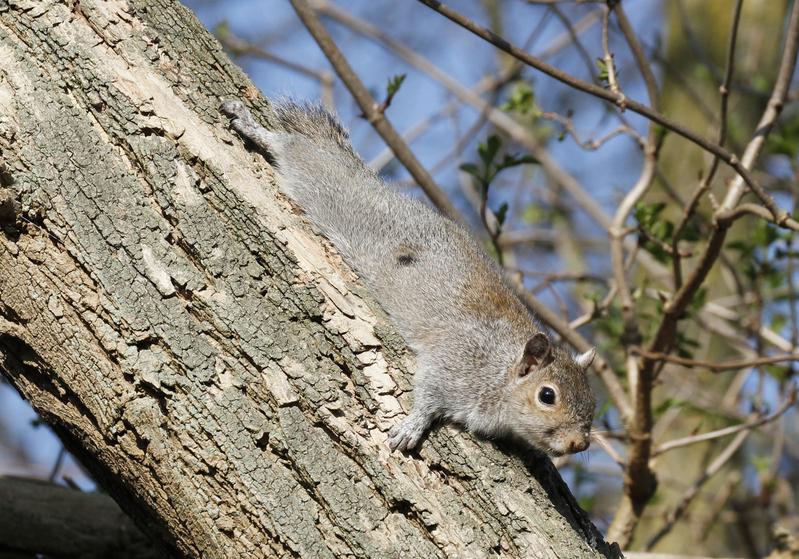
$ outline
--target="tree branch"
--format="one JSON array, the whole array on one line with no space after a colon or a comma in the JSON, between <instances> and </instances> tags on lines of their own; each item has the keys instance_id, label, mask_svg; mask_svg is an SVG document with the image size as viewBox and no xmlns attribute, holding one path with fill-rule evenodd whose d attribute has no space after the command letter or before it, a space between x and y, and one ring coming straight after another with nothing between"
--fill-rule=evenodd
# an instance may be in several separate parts
<instances>
[{"instance_id":1,"label":"tree branch","mask_svg":"<svg viewBox=\"0 0 799 559\"><path fill-rule=\"evenodd\" d=\"M685 358L670 354L645 351L639 348L633 348L632 351L637 354L655 361L664 361L681 365L690 368L698 367L708 369L714 372L718 372L756 367L762 365L779 363L789 361L799 361L799 354L787 354L755 358L754 359L725 361L718 363L708 361Z\"/></svg>"},{"instance_id":2,"label":"tree branch","mask_svg":"<svg viewBox=\"0 0 799 559\"><path fill-rule=\"evenodd\" d=\"M744 430L739 432L736 436L702 473L689 489L687 489L680 500L669 513L666 518L664 525L656 532L654 536L647 541L646 550L651 550L673 527L677 521L685 512L693 500L707 481L712 477L731 459L747 438L751 430Z\"/></svg>"},{"instance_id":3,"label":"tree branch","mask_svg":"<svg viewBox=\"0 0 799 559\"><path fill-rule=\"evenodd\" d=\"M395 129L378 109L378 104L361 81L325 29L313 10L305 0L290 0L296 13L329 61L334 70L353 96L365 116L381 137L393 150L397 158L414 178L430 199L441 212L457 222L462 223L462 217L445 194L407 146Z\"/></svg>"},{"instance_id":4,"label":"tree branch","mask_svg":"<svg viewBox=\"0 0 799 559\"><path fill-rule=\"evenodd\" d=\"M777 224L781 226L790 215L779 208L773 198L763 190L746 165L742 164L736 155L658 112L617 92L611 91L579 79L559 70L515 46L506 40L455 11L436 0L418 0L476 35L532 67L573 88L617 105L621 108L627 108L649 119L674 132L715 155L735 170L769 210ZM792 52L794 63L796 59L794 48L787 48L787 52ZM792 24L791 29L795 31Z\"/></svg>"},{"instance_id":5,"label":"tree branch","mask_svg":"<svg viewBox=\"0 0 799 559\"><path fill-rule=\"evenodd\" d=\"M690 218L694 213L701 199L710 187L719 165L719 160L718 156L713 156L711 167L694 192L684 210L682 218L675 229L672 239L672 247L675 255L672 264L675 286L678 290L682 284L682 271L681 256L677 250L679 242ZM723 146L726 140L727 126L727 113L730 87L734 71L735 55L735 50L743 0L737 0L735 5L727 52L727 61L724 79L719 88L720 100L718 144Z\"/></svg>"},{"instance_id":6,"label":"tree branch","mask_svg":"<svg viewBox=\"0 0 799 559\"><path fill-rule=\"evenodd\" d=\"M746 430L751 430L774 421L783 415L796 401L797 390L795 385L792 385L785 400L774 413L750 421L745 423L720 429L697 435L682 438L669 441L658 446L653 450L652 455L653 458L670 450L706 441L712 440L740 432Z\"/></svg>"}]
</instances>

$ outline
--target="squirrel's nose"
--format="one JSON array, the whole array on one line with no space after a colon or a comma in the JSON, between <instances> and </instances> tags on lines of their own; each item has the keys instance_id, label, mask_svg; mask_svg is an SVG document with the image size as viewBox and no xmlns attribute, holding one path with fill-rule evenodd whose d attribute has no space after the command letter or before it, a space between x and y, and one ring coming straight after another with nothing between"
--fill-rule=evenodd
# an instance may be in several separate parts
<instances>
[{"instance_id":1,"label":"squirrel's nose","mask_svg":"<svg viewBox=\"0 0 799 559\"><path fill-rule=\"evenodd\" d=\"M576 434L569 437L566 442L566 446L568 453L574 453L581 452L585 450L589 447L590 441L589 436L578 434Z\"/></svg>"}]
</instances>

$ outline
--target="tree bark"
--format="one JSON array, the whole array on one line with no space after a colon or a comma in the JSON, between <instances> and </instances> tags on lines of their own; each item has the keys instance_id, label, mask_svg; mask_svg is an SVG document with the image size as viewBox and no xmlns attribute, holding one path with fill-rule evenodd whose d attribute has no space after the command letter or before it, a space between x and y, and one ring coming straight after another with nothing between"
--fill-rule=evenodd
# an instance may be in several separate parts
<instances>
[{"instance_id":1,"label":"tree bark","mask_svg":"<svg viewBox=\"0 0 799 559\"><path fill-rule=\"evenodd\" d=\"M575 502L549 460L475 439L449 426L432 433L416 457L389 453L386 432L409 408L412 359L353 274L277 192L269 164L245 149L216 111L223 98L246 97L265 123L270 122L270 107L189 12L173 0L25 0L0 3L0 147L3 159L0 187L14 193L16 214L4 218L0 247L0 369L141 528L160 539L172 555L183 557L600 557L617 557Z\"/></svg>"}]
</instances>

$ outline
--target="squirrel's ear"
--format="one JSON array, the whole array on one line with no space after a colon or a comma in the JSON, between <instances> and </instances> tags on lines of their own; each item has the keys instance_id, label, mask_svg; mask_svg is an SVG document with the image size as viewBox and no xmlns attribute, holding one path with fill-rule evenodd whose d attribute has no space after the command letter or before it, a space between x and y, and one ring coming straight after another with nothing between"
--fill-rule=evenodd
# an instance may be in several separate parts
<instances>
[{"instance_id":1,"label":"squirrel's ear","mask_svg":"<svg viewBox=\"0 0 799 559\"><path fill-rule=\"evenodd\" d=\"M522 377L527 375L533 367L537 367L545 361L550 352L551 344L548 338L545 334L539 332L529 339L525 346L521 364L520 376Z\"/></svg>"},{"instance_id":2,"label":"squirrel's ear","mask_svg":"<svg viewBox=\"0 0 799 559\"><path fill-rule=\"evenodd\" d=\"M576 362L581 369L586 370L592 363L595 357L597 348L593 347L588 350L576 356L575 359Z\"/></svg>"}]
</instances>

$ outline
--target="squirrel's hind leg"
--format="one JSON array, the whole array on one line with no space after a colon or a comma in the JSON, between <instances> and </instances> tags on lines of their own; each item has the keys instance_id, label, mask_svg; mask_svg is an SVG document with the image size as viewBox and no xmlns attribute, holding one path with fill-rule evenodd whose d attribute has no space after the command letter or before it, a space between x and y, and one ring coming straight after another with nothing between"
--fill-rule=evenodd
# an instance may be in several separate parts
<instances>
[{"instance_id":1,"label":"squirrel's hind leg","mask_svg":"<svg viewBox=\"0 0 799 559\"><path fill-rule=\"evenodd\" d=\"M231 127L244 139L252 143L258 150L261 154L271 158L276 156L275 150L278 146L277 138L277 134L266 129L257 122L251 113L246 107L243 102L237 99L224 101L218 110L229 118Z\"/></svg>"}]
</instances>

